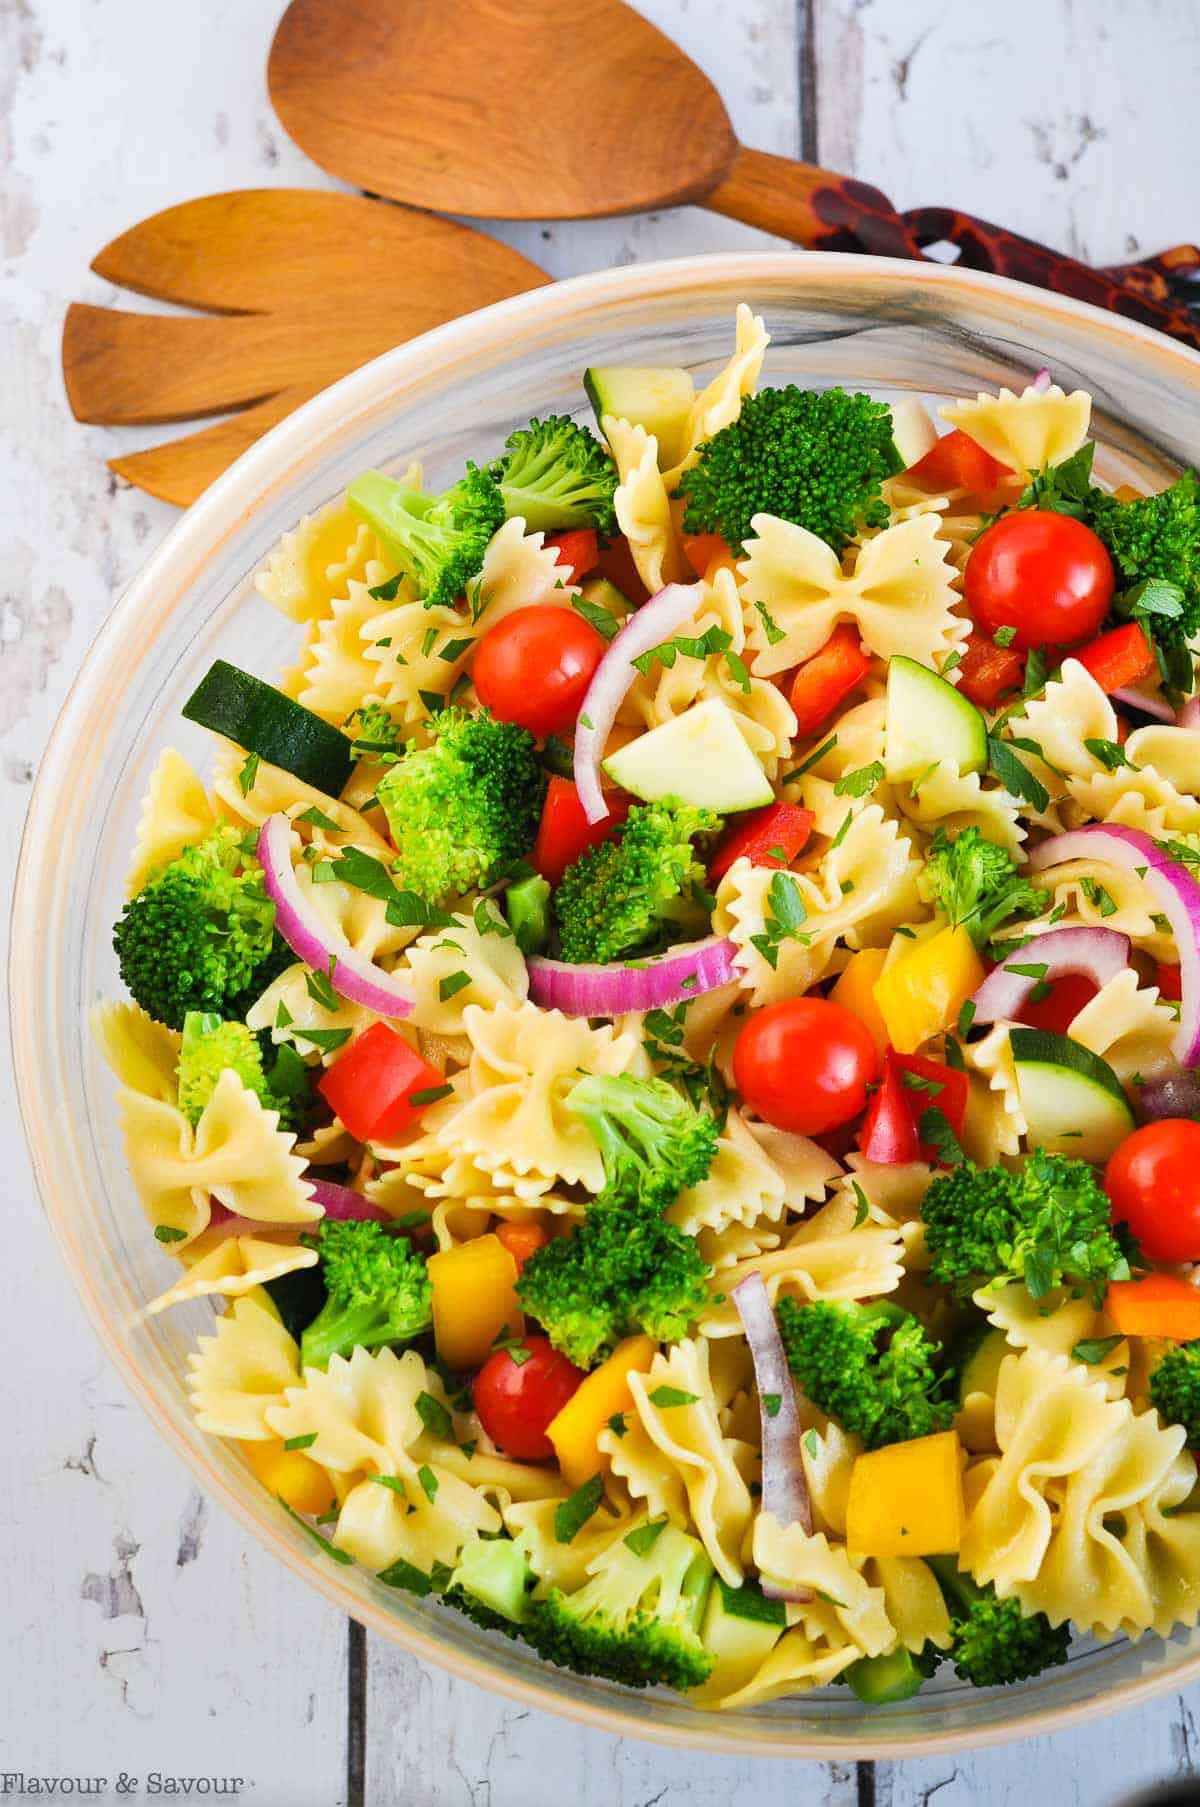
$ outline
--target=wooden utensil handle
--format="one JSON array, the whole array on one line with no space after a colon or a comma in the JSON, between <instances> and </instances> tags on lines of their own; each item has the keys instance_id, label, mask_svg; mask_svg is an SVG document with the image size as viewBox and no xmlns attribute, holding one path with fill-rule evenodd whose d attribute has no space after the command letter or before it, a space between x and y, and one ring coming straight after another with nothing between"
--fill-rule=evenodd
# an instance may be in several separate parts
<instances>
[{"instance_id":1,"label":"wooden utensil handle","mask_svg":"<svg viewBox=\"0 0 1200 1807\"><path fill-rule=\"evenodd\" d=\"M740 147L724 180L702 200L703 206L813 249L847 251L919 259L923 255L907 224L880 190L860 181L772 154Z\"/></svg>"}]
</instances>

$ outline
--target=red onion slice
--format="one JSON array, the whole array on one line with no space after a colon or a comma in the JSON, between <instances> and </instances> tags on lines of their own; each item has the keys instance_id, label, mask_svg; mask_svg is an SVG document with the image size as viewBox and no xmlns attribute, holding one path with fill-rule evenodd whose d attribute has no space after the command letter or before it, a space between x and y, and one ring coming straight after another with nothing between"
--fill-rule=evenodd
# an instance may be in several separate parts
<instances>
[{"instance_id":1,"label":"red onion slice","mask_svg":"<svg viewBox=\"0 0 1200 1807\"><path fill-rule=\"evenodd\" d=\"M383 971L357 951L323 915L299 883L292 863L290 838L293 827L285 814L277 813L264 821L257 843L257 855L264 872L265 889L276 905L276 927L298 958L318 973L328 974L335 993L392 1020L409 1015L415 1003L408 981Z\"/></svg>"},{"instance_id":2,"label":"red onion slice","mask_svg":"<svg viewBox=\"0 0 1200 1807\"><path fill-rule=\"evenodd\" d=\"M1093 824L1049 838L1030 853L1030 867L1036 871L1076 859L1099 860L1144 877L1171 928L1179 956L1182 997L1179 1028L1173 1040L1173 1050L1181 1067L1189 1068L1200 1064L1200 885L1184 866L1164 852L1150 835L1137 829L1111 824Z\"/></svg>"},{"instance_id":3,"label":"red onion slice","mask_svg":"<svg viewBox=\"0 0 1200 1807\"><path fill-rule=\"evenodd\" d=\"M637 674L631 660L668 640L697 610L703 595L703 584L671 584L659 591L637 610L614 638L593 675L580 710L574 745L574 782L588 822L595 824L610 814L602 790L600 762L618 711Z\"/></svg>"},{"instance_id":4,"label":"red onion slice","mask_svg":"<svg viewBox=\"0 0 1200 1807\"><path fill-rule=\"evenodd\" d=\"M730 1295L737 1309L752 1356L759 1399L762 1434L762 1510L773 1515L783 1527L799 1524L807 1536L813 1533L812 1507L802 1457L801 1430L795 1388L762 1275L754 1271L738 1283ZM809 1589L782 1590L763 1579L762 1590L767 1597L800 1602L813 1598ZM773 1414L767 1410L767 1399L778 1400L778 1409Z\"/></svg>"},{"instance_id":5,"label":"red onion slice","mask_svg":"<svg viewBox=\"0 0 1200 1807\"><path fill-rule=\"evenodd\" d=\"M1043 366L1035 374L1029 386L1032 391L1043 395L1051 387L1051 375L1048 367Z\"/></svg>"},{"instance_id":6,"label":"red onion slice","mask_svg":"<svg viewBox=\"0 0 1200 1807\"><path fill-rule=\"evenodd\" d=\"M371 1221L387 1224L392 1221L387 1212L361 1194L338 1184L322 1180L309 1180L313 1201L322 1207L326 1219L330 1221Z\"/></svg>"},{"instance_id":7,"label":"red onion slice","mask_svg":"<svg viewBox=\"0 0 1200 1807\"><path fill-rule=\"evenodd\" d=\"M1129 963L1130 942L1126 935L1101 927L1071 927L1046 931L1020 946L988 975L972 998L975 1009L973 1021L982 1024L1015 1019L1038 983L1050 983L1067 974L1080 974L1089 978L1100 988L1120 973ZM1043 975L1012 971L1012 967L1045 967Z\"/></svg>"},{"instance_id":8,"label":"red onion slice","mask_svg":"<svg viewBox=\"0 0 1200 1807\"><path fill-rule=\"evenodd\" d=\"M1194 695L1185 702L1180 710L1176 720L1178 726L1191 730L1200 729L1200 695Z\"/></svg>"},{"instance_id":9,"label":"red onion slice","mask_svg":"<svg viewBox=\"0 0 1200 1807\"><path fill-rule=\"evenodd\" d=\"M1136 710L1156 720L1170 724L1176 723L1176 713L1161 695L1146 693L1134 687L1122 687L1110 693L1110 701ZM1200 725L1200 721L1194 724L1184 723L1181 714L1178 725Z\"/></svg>"},{"instance_id":10,"label":"red onion slice","mask_svg":"<svg viewBox=\"0 0 1200 1807\"><path fill-rule=\"evenodd\" d=\"M1147 1117L1153 1120L1172 1118L1200 1118L1200 1072L1173 1071L1145 1081L1140 1088L1140 1100Z\"/></svg>"},{"instance_id":11,"label":"red onion slice","mask_svg":"<svg viewBox=\"0 0 1200 1807\"><path fill-rule=\"evenodd\" d=\"M527 960L532 1001L545 1008L559 1010L569 1016L618 1016L628 1012L667 1007L720 987L737 977L734 943L729 938L714 936L689 944L683 944L637 962L615 965L574 964L537 956Z\"/></svg>"}]
</instances>

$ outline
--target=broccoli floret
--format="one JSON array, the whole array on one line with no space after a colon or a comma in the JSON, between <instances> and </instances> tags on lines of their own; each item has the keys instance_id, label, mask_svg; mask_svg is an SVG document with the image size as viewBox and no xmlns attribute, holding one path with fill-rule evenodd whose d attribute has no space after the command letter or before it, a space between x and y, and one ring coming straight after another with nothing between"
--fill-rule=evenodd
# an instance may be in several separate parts
<instances>
[{"instance_id":1,"label":"broccoli floret","mask_svg":"<svg viewBox=\"0 0 1200 1807\"><path fill-rule=\"evenodd\" d=\"M1036 1300L1062 1284L1089 1290L1098 1306L1109 1281L1129 1278L1129 1261L1110 1223L1110 1203L1093 1169L1087 1162L1037 1150L1016 1171L979 1168L969 1161L933 1181L921 1204L932 1279L965 1299L980 1285L1021 1280Z\"/></svg>"},{"instance_id":2,"label":"broccoli floret","mask_svg":"<svg viewBox=\"0 0 1200 1807\"><path fill-rule=\"evenodd\" d=\"M966 926L977 946L984 946L1012 916L1034 917L1042 913L1051 901L1047 892L1019 874L1006 848L983 837L979 829L971 825L952 837L940 826L932 838L922 880L934 904L946 914L953 926Z\"/></svg>"},{"instance_id":3,"label":"broccoli floret","mask_svg":"<svg viewBox=\"0 0 1200 1807\"><path fill-rule=\"evenodd\" d=\"M489 472L469 463L464 478L443 495L430 497L376 471L369 471L354 480L347 492L347 504L370 527L391 559L398 565L427 606L453 606L478 578L489 541L505 520L504 499Z\"/></svg>"},{"instance_id":4,"label":"broccoli floret","mask_svg":"<svg viewBox=\"0 0 1200 1807\"><path fill-rule=\"evenodd\" d=\"M573 1087L566 1100L567 1106L584 1120L601 1150L605 1172L605 1194L658 1212L666 1209L684 1188L697 1185L706 1177L714 1159L719 1131L713 1116L698 1111L676 1088L663 1079L640 1079L624 1075L587 1075Z\"/></svg>"},{"instance_id":5,"label":"broccoli floret","mask_svg":"<svg viewBox=\"0 0 1200 1807\"><path fill-rule=\"evenodd\" d=\"M1185 1430L1187 1447L1200 1449L1200 1340L1180 1344L1167 1350L1152 1369L1149 1384L1149 1395L1151 1402L1165 1421L1182 1425Z\"/></svg>"},{"instance_id":6,"label":"broccoli floret","mask_svg":"<svg viewBox=\"0 0 1200 1807\"><path fill-rule=\"evenodd\" d=\"M816 393L791 385L744 398L738 418L701 446L698 462L682 475L677 493L686 499L684 526L688 532L719 531L736 552L750 535L753 516L763 512L800 525L824 539L839 555L860 528L886 528L890 514L880 495L881 482L902 467L893 443L891 412L885 404L836 388Z\"/></svg>"},{"instance_id":7,"label":"broccoli floret","mask_svg":"<svg viewBox=\"0 0 1200 1807\"><path fill-rule=\"evenodd\" d=\"M265 1068L262 1040L241 1021L224 1021L215 1013L189 1012L184 1020L178 1071L179 1107L194 1127L198 1122L224 1070L233 1069L247 1089L255 1093L266 1109L279 1112L281 1129L299 1130L306 1117L309 1098L308 1068L292 1048L281 1047L269 1073ZM278 1092L273 1082L278 1076L282 1082Z\"/></svg>"},{"instance_id":8,"label":"broccoli floret","mask_svg":"<svg viewBox=\"0 0 1200 1807\"><path fill-rule=\"evenodd\" d=\"M295 956L275 930L275 906L265 893L262 871L238 830L220 826L156 873L125 907L113 930L122 981L143 1010L172 1029L181 1029L189 1011L212 1012L226 1018L238 1018Z\"/></svg>"},{"instance_id":9,"label":"broccoli floret","mask_svg":"<svg viewBox=\"0 0 1200 1807\"><path fill-rule=\"evenodd\" d=\"M530 531L551 531L594 527L602 536L611 537L617 530L613 500L619 477L614 461L593 434L567 416L551 416L543 422L533 419L527 428L516 431L506 441L507 455L490 466L489 473L500 489L507 517L522 517Z\"/></svg>"},{"instance_id":10,"label":"broccoli floret","mask_svg":"<svg viewBox=\"0 0 1200 1807\"><path fill-rule=\"evenodd\" d=\"M430 725L435 739L424 749L412 745L380 781L377 792L399 853L398 868L404 883L432 904L490 882L506 863L528 852L534 842L547 781L531 733L515 724L496 720L487 710L473 715L456 708L445 708Z\"/></svg>"},{"instance_id":11,"label":"broccoli floret","mask_svg":"<svg viewBox=\"0 0 1200 1807\"><path fill-rule=\"evenodd\" d=\"M524 1547L520 1542L504 1537L474 1537L463 1546L456 1567L448 1581L444 1599L483 1629L500 1631L510 1638L518 1638L526 1614L527 1594L532 1578Z\"/></svg>"},{"instance_id":12,"label":"broccoli floret","mask_svg":"<svg viewBox=\"0 0 1200 1807\"><path fill-rule=\"evenodd\" d=\"M1044 1612L1025 1616L1015 1598L999 1599L991 1587L981 1587L967 1574L961 1572L952 1556L926 1558L937 1578L950 1609L952 1644L947 1653L959 1677L976 1687L1000 1686L1027 1679L1050 1667L1067 1662L1070 1634L1069 1625L1052 1628Z\"/></svg>"},{"instance_id":13,"label":"broccoli floret","mask_svg":"<svg viewBox=\"0 0 1200 1807\"><path fill-rule=\"evenodd\" d=\"M351 756L353 760L395 764L403 750L403 726L383 703L372 701L353 711L343 724L342 730L351 740Z\"/></svg>"},{"instance_id":14,"label":"broccoli floret","mask_svg":"<svg viewBox=\"0 0 1200 1807\"><path fill-rule=\"evenodd\" d=\"M789 1367L810 1400L848 1432L858 1434L868 1450L947 1429L957 1410L955 1400L940 1397L944 1384L937 1367L941 1346L929 1338L917 1318L895 1304L817 1301L803 1305L787 1297L777 1307L778 1324Z\"/></svg>"},{"instance_id":15,"label":"broccoli floret","mask_svg":"<svg viewBox=\"0 0 1200 1807\"><path fill-rule=\"evenodd\" d=\"M718 818L710 811L669 798L631 808L624 826L613 837L588 850L567 868L553 899L563 959L575 963L607 963L632 954L651 952L681 937L694 887L703 887L707 877L691 846L693 836L715 830Z\"/></svg>"},{"instance_id":16,"label":"broccoli floret","mask_svg":"<svg viewBox=\"0 0 1200 1807\"><path fill-rule=\"evenodd\" d=\"M325 1368L333 1355L349 1355L356 1346L371 1349L390 1344L409 1341L428 1330L432 1320L432 1289L424 1260L406 1237L390 1232L375 1221L323 1221L317 1236L321 1276L327 1292L326 1303L305 1330L300 1343L303 1366Z\"/></svg>"},{"instance_id":17,"label":"broccoli floret","mask_svg":"<svg viewBox=\"0 0 1200 1807\"><path fill-rule=\"evenodd\" d=\"M610 1201L602 1194L572 1235L555 1238L524 1262L516 1288L523 1307L538 1320L553 1344L578 1366L587 1368L625 1336L643 1331L662 1343L674 1342L685 1336L710 1299L706 1283L710 1272L695 1239L640 1207Z\"/></svg>"},{"instance_id":18,"label":"broccoli floret","mask_svg":"<svg viewBox=\"0 0 1200 1807\"><path fill-rule=\"evenodd\" d=\"M889 1704L913 1697L938 1669L943 1653L928 1641L918 1653L911 1652L902 1645L895 1650L878 1656L859 1658L836 1679L847 1684L858 1699L869 1705Z\"/></svg>"},{"instance_id":19,"label":"broccoli floret","mask_svg":"<svg viewBox=\"0 0 1200 1807\"><path fill-rule=\"evenodd\" d=\"M1178 594L1172 600L1178 613L1163 613L1162 598L1146 614L1146 623L1159 643L1180 646L1200 630L1200 485L1191 469L1165 491L1124 502L1100 490L1092 490L1089 509L1091 525L1105 545L1127 590L1121 611L1139 615L1138 587L1151 582L1174 586Z\"/></svg>"},{"instance_id":20,"label":"broccoli floret","mask_svg":"<svg viewBox=\"0 0 1200 1807\"><path fill-rule=\"evenodd\" d=\"M702 1644L698 1630L713 1574L712 1566L698 1541L665 1522L648 1549L634 1532L636 1548L630 1548L628 1537L615 1540L603 1554L598 1567L582 1588L568 1594L555 1587L542 1599L532 1601L523 1630L526 1638L544 1658L581 1674L601 1676L634 1688L663 1685L683 1691L701 1685L712 1671L713 1659Z\"/></svg>"}]
</instances>

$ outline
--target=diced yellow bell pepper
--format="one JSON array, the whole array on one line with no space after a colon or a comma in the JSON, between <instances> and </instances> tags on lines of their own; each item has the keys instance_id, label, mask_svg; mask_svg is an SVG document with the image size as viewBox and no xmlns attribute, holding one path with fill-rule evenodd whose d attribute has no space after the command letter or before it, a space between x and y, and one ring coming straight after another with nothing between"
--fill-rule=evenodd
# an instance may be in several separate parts
<instances>
[{"instance_id":1,"label":"diced yellow bell pepper","mask_svg":"<svg viewBox=\"0 0 1200 1807\"><path fill-rule=\"evenodd\" d=\"M548 1425L546 1433L554 1447L564 1478L573 1489L582 1485L607 1464L597 1447L597 1437L616 1413L633 1409L629 1374L648 1371L658 1345L649 1336L634 1336L622 1341L607 1360L586 1377L572 1397Z\"/></svg>"},{"instance_id":2,"label":"diced yellow bell pepper","mask_svg":"<svg viewBox=\"0 0 1200 1807\"><path fill-rule=\"evenodd\" d=\"M858 1456L851 1473L846 1512L847 1546L857 1555L885 1557L955 1553L960 1547L965 1521L962 1475L962 1451L956 1432L950 1431L887 1446Z\"/></svg>"},{"instance_id":3,"label":"diced yellow bell pepper","mask_svg":"<svg viewBox=\"0 0 1200 1807\"><path fill-rule=\"evenodd\" d=\"M881 1056L888 1044L888 1031L874 995L874 985L881 976L887 951L879 948L867 948L854 953L829 994L831 999L858 1016L870 1033Z\"/></svg>"},{"instance_id":4,"label":"diced yellow bell pepper","mask_svg":"<svg viewBox=\"0 0 1200 1807\"><path fill-rule=\"evenodd\" d=\"M333 1485L326 1471L308 1455L299 1450L288 1450L282 1440L272 1439L264 1442L246 1442L244 1452L249 1465L262 1484L297 1512L318 1515L328 1510L335 1498Z\"/></svg>"},{"instance_id":5,"label":"diced yellow bell pepper","mask_svg":"<svg viewBox=\"0 0 1200 1807\"><path fill-rule=\"evenodd\" d=\"M949 926L904 953L874 982L873 993L892 1046L901 1054L913 1053L929 1038L953 1026L963 1003L977 990L986 975L984 967L966 928Z\"/></svg>"},{"instance_id":6,"label":"diced yellow bell pepper","mask_svg":"<svg viewBox=\"0 0 1200 1807\"><path fill-rule=\"evenodd\" d=\"M430 1257L427 1269L432 1288L432 1308L434 1335L439 1357L454 1371L480 1367L487 1359L502 1330L517 1338L523 1334L524 1320L514 1289L518 1271L514 1258L493 1233L471 1239Z\"/></svg>"}]
</instances>

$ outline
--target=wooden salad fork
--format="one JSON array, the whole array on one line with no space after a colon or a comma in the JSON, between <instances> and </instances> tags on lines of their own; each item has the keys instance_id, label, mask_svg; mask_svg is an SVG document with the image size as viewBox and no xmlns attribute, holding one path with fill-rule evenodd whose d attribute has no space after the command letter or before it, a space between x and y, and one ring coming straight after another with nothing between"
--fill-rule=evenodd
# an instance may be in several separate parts
<instances>
[{"instance_id":1,"label":"wooden salad fork","mask_svg":"<svg viewBox=\"0 0 1200 1807\"><path fill-rule=\"evenodd\" d=\"M92 262L97 274L137 293L206 312L162 315L72 303L63 326L63 371L71 409L80 421L111 425L156 423L229 414L213 426L110 460L112 470L158 498L186 506L251 443L309 397L378 354L460 314L550 281L543 271L511 248L465 226L358 196L302 189L268 189L206 196L159 212L110 242Z\"/></svg>"},{"instance_id":2,"label":"wooden salad fork","mask_svg":"<svg viewBox=\"0 0 1200 1807\"><path fill-rule=\"evenodd\" d=\"M416 206L478 217L540 219L598 216L692 202L813 248L919 258L937 241L955 245L964 266L1006 275L1110 308L1200 347L1200 326L1189 305L1189 279L1200 272L1200 248L1187 244L1131 264L1099 271L1006 229L944 206L899 212L881 191L853 178L742 146L712 82L672 41L620 0L351 0L291 0L269 52L268 81L275 110L292 139L322 167L364 189Z\"/></svg>"}]
</instances>

